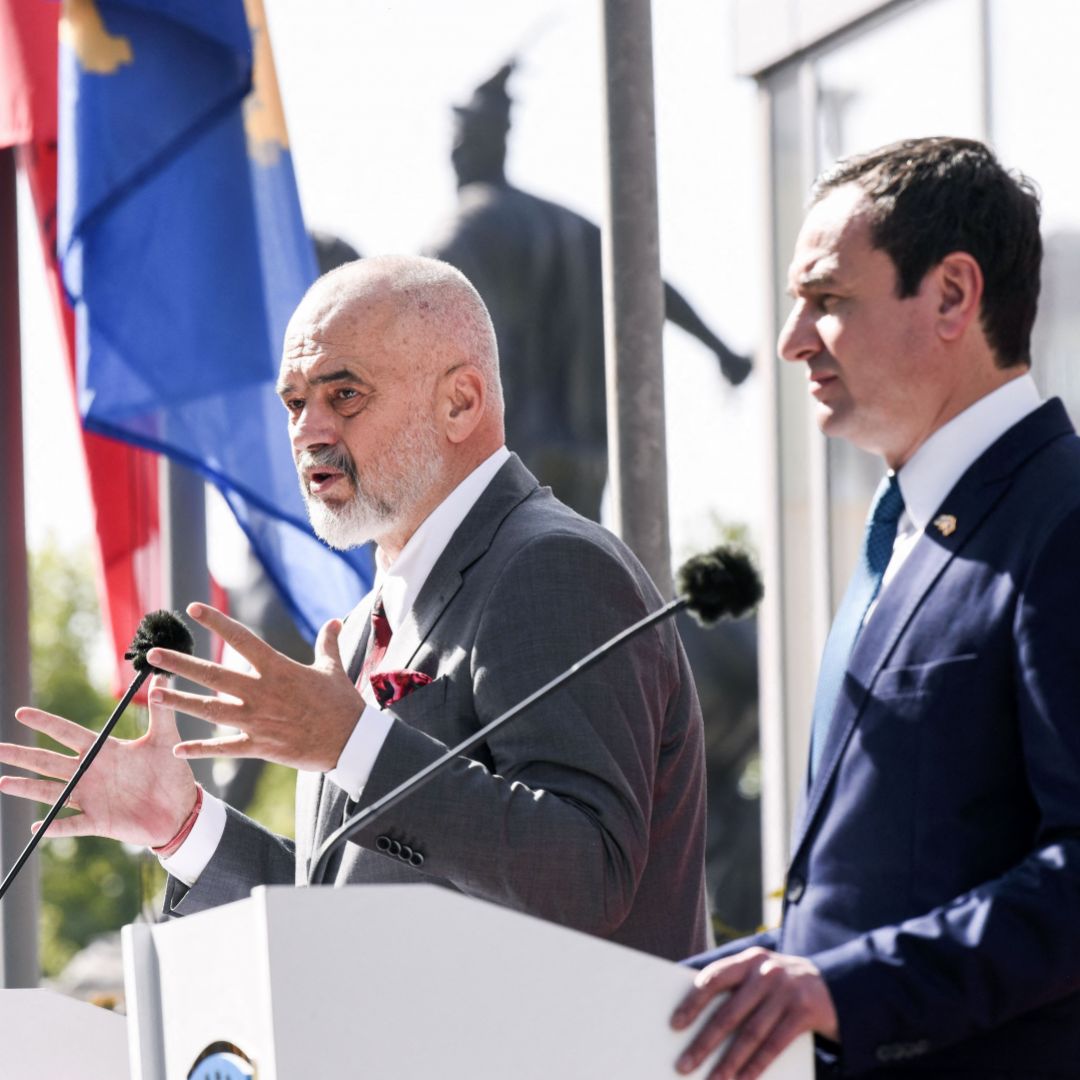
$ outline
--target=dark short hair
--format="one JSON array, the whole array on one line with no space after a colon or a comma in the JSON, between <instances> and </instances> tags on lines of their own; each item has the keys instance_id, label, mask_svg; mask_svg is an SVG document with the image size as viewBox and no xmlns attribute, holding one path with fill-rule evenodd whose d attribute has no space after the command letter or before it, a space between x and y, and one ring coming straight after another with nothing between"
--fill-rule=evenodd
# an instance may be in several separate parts
<instances>
[{"instance_id":1,"label":"dark short hair","mask_svg":"<svg viewBox=\"0 0 1080 1080\"><path fill-rule=\"evenodd\" d=\"M897 269L899 297L915 296L927 272L952 252L963 251L976 259L985 280L979 320L1000 368L1030 363L1030 338L1038 303L1042 246L1039 228L1040 204L1037 189L1026 176L1004 169L988 147L975 140L945 137L902 140L869 152L842 159L816 179L810 199L814 204L835 188L857 182L870 201L871 244L887 253Z\"/></svg>"}]
</instances>

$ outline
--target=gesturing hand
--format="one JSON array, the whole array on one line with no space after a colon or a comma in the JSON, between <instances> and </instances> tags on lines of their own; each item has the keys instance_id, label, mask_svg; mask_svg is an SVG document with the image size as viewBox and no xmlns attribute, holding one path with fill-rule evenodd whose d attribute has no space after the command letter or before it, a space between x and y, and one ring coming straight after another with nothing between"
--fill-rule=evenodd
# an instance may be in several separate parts
<instances>
[{"instance_id":1,"label":"gesturing hand","mask_svg":"<svg viewBox=\"0 0 1080 1080\"><path fill-rule=\"evenodd\" d=\"M252 670L244 673L170 650L154 649L147 654L150 663L216 692L211 696L189 693L161 686L151 692L151 699L212 723L238 729L238 734L181 743L176 749L177 756L192 758L219 755L261 758L302 769L326 771L334 767L364 705L342 664L338 644L341 622L333 619L319 631L312 665L299 664L275 650L241 624L206 604L191 604L186 611L195 621L218 635L250 663Z\"/></svg>"},{"instance_id":2,"label":"gesturing hand","mask_svg":"<svg viewBox=\"0 0 1080 1080\"><path fill-rule=\"evenodd\" d=\"M838 1037L838 1022L831 995L816 966L807 959L775 953L761 948L752 948L709 965L696 976L695 985L676 1010L670 1022L677 1031L689 1027L716 996L726 994L677 1063L678 1072L690 1073L731 1035L731 1041L709 1075L709 1080L754 1080L800 1033L815 1031L835 1041Z\"/></svg>"},{"instance_id":3,"label":"gesturing hand","mask_svg":"<svg viewBox=\"0 0 1080 1080\"><path fill-rule=\"evenodd\" d=\"M175 758L172 751L179 738L172 710L151 703L147 733L133 741L110 737L75 789L68 806L81 810L80 814L54 819L48 830L47 837L96 835L134 844L154 846L165 844L176 834L194 805L197 788L189 765ZM68 720L34 708L20 708L15 714L19 722L75 751L77 756L31 747L0 742L0 762L52 779L25 778L7 775L0 777L0 792L44 803L54 802L95 738L94 732ZM156 676L151 683L152 692L165 681Z\"/></svg>"}]
</instances>

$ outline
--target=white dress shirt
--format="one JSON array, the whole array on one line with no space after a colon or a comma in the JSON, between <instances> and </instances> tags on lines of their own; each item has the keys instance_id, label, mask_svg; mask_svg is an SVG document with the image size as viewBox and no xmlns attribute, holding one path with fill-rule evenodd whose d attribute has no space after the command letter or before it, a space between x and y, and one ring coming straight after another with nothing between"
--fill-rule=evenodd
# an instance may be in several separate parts
<instances>
[{"instance_id":1,"label":"white dress shirt","mask_svg":"<svg viewBox=\"0 0 1080 1080\"><path fill-rule=\"evenodd\" d=\"M370 597L381 597L392 635L387 651L375 671L392 671L402 668L410 658L399 654L400 639L396 634L415 602L431 571L457 529L509 456L509 451L502 446L463 480L416 530L393 564L389 564L380 549L376 550L377 571ZM366 676L359 687L365 707L333 770L327 773L328 778L355 800L359 797L392 723L392 714L379 708ZM370 617L370 604L355 616Z\"/></svg>"},{"instance_id":2,"label":"white dress shirt","mask_svg":"<svg viewBox=\"0 0 1080 1080\"><path fill-rule=\"evenodd\" d=\"M381 596L392 634L402 625L448 542L510 455L504 445L472 471L422 522L393 563L388 562L380 549L376 549L377 574L367 603L357 610L353 618L369 618L374 598ZM379 708L366 676L358 687L364 706L334 768L325 775L355 800L359 798L392 723L392 714ZM160 861L167 873L192 886L215 853L227 823L224 802L207 793L193 829L175 854ZM394 649L398 639L394 636L376 671L398 670L409 660Z\"/></svg>"},{"instance_id":3,"label":"white dress shirt","mask_svg":"<svg viewBox=\"0 0 1080 1080\"><path fill-rule=\"evenodd\" d=\"M1026 374L1010 381L977 401L932 434L896 474L905 508L899 520L891 558L882 580L882 592L896 575L942 503L962 475L997 439L1041 404L1041 398L1031 374ZM876 605L876 600L867 611L864 622L870 618Z\"/></svg>"}]
</instances>

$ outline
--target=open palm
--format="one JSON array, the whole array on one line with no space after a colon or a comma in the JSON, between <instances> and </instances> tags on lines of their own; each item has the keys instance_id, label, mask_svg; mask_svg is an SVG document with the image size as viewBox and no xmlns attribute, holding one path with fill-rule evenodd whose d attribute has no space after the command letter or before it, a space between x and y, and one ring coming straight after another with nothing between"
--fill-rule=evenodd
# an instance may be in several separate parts
<instances>
[{"instance_id":1,"label":"open palm","mask_svg":"<svg viewBox=\"0 0 1080 1080\"><path fill-rule=\"evenodd\" d=\"M110 737L75 789L68 804L82 813L55 819L48 829L48 837L96 835L138 845L159 846L168 842L178 831L195 802L196 786L189 764L173 756L173 747L180 741L172 709L150 705L148 731L134 741ZM96 737L92 731L63 718L31 707L16 711L18 721L74 751L75 755L0 742L0 762L37 774L35 778L0 776L0 793L51 804L58 797Z\"/></svg>"}]
</instances>

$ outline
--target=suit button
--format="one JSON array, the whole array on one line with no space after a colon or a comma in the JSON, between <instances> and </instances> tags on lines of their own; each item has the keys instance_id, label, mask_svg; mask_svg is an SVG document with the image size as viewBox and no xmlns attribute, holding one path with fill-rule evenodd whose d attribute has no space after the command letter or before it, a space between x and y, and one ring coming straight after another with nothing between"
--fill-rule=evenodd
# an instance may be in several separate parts
<instances>
[{"instance_id":1,"label":"suit button","mask_svg":"<svg viewBox=\"0 0 1080 1080\"><path fill-rule=\"evenodd\" d=\"M396 840L391 840L388 849L389 854L394 857L400 857L402 849L402 846L400 842Z\"/></svg>"},{"instance_id":2,"label":"suit button","mask_svg":"<svg viewBox=\"0 0 1080 1080\"><path fill-rule=\"evenodd\" d=\"M878 1047L875 1053L878 1060L883 1063L889 1063L901 1061L918 1057L928 1052L932 1047L928 1040L923 1039L916 1042L888 1044Z\"/></svg>"},{"instance_id":3,"label":"suit button","mask_svg":"<svg viewBox=\"0 0 1080 1080\"><path fill-rule=\"evenodd\" d=\"M376 847L378 851L385 853L389 851L391 842L389 837L385 835L379 835L376 840Z\"/></svg>"},{"instance_id":4,"label":"suit button","mask_svg":"<svg viewBox=\"0 0 1080 1080\"><path fill-rule=\"evenodd\" d=\"M805 890L805 883L802 878L793 877L788 879L785 895L787 901L793 904L798 903L804 894Z\"/></svg>"},{"instance_id":5,"label":"suit button","mask_svg":"<svg viewBox=\"0 0 1080 1080\"><path fill-rule=\"evenodd\" d=\"M413 866L417 868L421 867L424 862L424 858L423 854L417 851L413 851L409 859L409 863Z\"/></svg>"},{"instance_id":6,"label":"suit button","mask_svg":"<svg viewBox=\"0 0 1080 1080\"><path fill-rule=\"evenodd\" d=\"M398 857L403 861L409 862L412 856L413 852L412 848L409 845L402 844L400 853Z\"/></svg>"}]
</instances>

